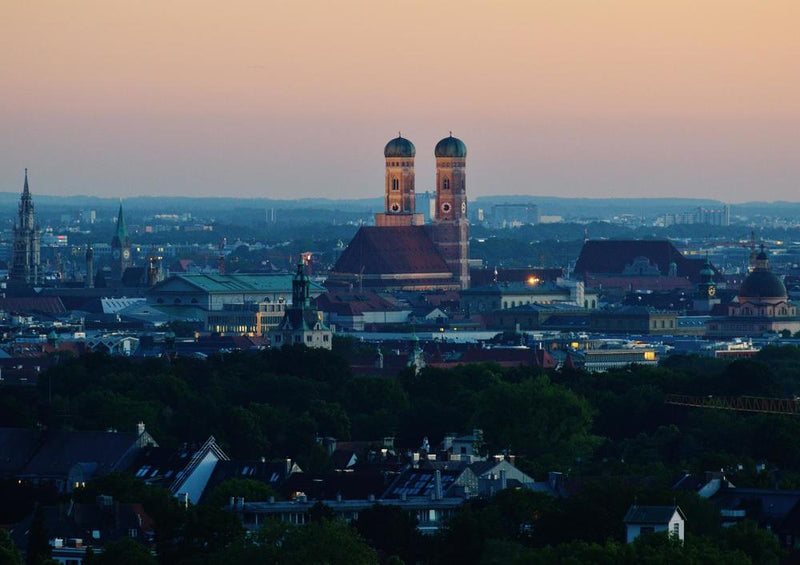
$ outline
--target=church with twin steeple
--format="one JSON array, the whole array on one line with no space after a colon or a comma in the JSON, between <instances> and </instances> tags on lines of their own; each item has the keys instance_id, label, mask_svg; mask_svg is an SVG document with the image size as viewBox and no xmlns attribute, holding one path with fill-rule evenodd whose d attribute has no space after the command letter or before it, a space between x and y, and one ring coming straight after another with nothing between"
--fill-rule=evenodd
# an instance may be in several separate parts
<instances>
[{"instance_id":1,"label":"church with twin steeple","mask_svg":"<svg viewBox=\"0 0 800 565\"><path fill-rule=\"evenodd\" d=\"M414 163L416 149L413 143L400 135L387 143L384 149L385 165L385 184L384 211L375 215L375 225L361 227L334 266L326 284L330 289L377 290L455 290L469 288L469 224L467 218L466 173L467 148L462 141L451 134L437 143L434 150L436 165L435 210L431 224L425 225L423 215L416 212Z\"/></svg>"}]
</instances>

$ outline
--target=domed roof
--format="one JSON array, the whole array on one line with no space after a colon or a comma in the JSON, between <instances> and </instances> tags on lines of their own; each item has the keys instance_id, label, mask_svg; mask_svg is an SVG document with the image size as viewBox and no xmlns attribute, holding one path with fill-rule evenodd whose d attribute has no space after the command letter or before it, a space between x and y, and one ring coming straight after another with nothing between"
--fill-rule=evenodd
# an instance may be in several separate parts
<instances>
[{"instance_id":1,"label":"domed roof","mask_svg":"<svg viewBox=\"0 0 800 565\"><path fill-rule=\"evenodd\" d=\"M757 255L755 268L745 279L742 284L738 293L739 297L752 298L779 298L783 299L787 298L787 292L785 286L781 280L770 271L767 254L762 245L761 252Z\"/></svg>"},{"instance_id":2,"label":"domed roof","mask_svg":"<svg viewBox=\"0 0 800 565\"><path fill-rule=\"evenodd\" d=\"M398 137L391 140L387 143L384 149L384 154L386 158L414 158L416 150L414 144L401 136Z\"/></svg>"},{"instance_id":3,"label":"domed roof","mask_svg":"<svg viewBox=\"0 0 800 565\"><path fill-rule=\"evenodd\" d=\"M756 269L746 277L741 286L738 294L740 297L753 298L787 298L787 293L784 283L775 275L767 270Z\"/></svg>"},{"instance_id":4,"label":"domed roof","mask_svg":"<svg viewBox=\"0 0 800 565\"><path fill-rule=\"evenodd\" d=\"M445 138L438 142L435 148L435 157L460 158L466 158L467 154L467 149L465 144L459 139L452 136L452 133L450 136Z\"/></svg>"}]
</instances>

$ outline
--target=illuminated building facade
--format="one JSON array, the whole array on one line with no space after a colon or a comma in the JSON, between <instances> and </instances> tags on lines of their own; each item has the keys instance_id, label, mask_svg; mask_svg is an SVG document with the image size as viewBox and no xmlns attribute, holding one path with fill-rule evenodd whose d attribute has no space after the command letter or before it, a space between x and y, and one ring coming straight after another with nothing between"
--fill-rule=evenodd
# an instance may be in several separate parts
<instances>
[{"instance_id":1,"label":"illuminated building facade","mask_svg":"<svg viewBox=\"0 0 800 565\"><path fill-rule=\"evenodd\" d=\"M326 283L329 288L348 288L354 290L455 290L468 288L470 283L469 264L469 224L467 218L466 175L466 146L462 141L450 135L435 146L436 168L436 188L434 216L430 224L424 225L424 215L416 213L414 161L416 150L412 142L400 136L389 141L384 149L386 166L384 211L375 216L375 226L364 226L359 230L334 266Z\"/></svg>"}]
</instances>

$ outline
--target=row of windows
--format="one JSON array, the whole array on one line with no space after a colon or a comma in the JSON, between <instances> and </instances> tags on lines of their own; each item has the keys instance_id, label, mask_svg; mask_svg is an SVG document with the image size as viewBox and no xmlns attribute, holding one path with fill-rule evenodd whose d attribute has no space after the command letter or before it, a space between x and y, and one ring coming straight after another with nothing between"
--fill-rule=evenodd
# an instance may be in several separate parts
<instances>
[{"instance_id":1,"label":"row of windows","mask_svg":"<svg viewBox=\"0 0 800 565\"><path fill-rule=\"evenodd\" d=\"M293 335L293 343L301 343L302 339L301 335ZM274 336L274 340L277 344L282 342L282 337L279 333ZM313 343L313 334L306 334L306 343ZM326 343L329 342L330 338L328 334L324 334L322 337L322 341Z\"/></svg>"},{"instance_id":2,"label":"row of windows","mask_svg":"<svg viewBox=\"0 0 800 565\"><path fill-rule=\"evenodd\" d=\"M396 167L401 166L406 167L413 166L413 163L409 161L393 161L387 163L387 166L394 166Z\"/></svg>"},{"instance_id":3,"label":"row of windows","mask_svg":"<svg viewBox=\"0 0 800 565\"><path fill-rule=\"evenodd\" d=\"M447 178L443 178L441 184L443 190L450 190L451 186L451 179ZM466 180L462 179L460 185L462 191L465 187L465 181Z\"/></svg>"},{"instance_id":4,"label":"row of windows","mask_svg":"<svg viewBox=\"0 0 800 565\"><path fill-rule=\"evenodd\" d=\"M759 315L763 316L768 315L776 315L772 308L767 309L763 308L759 308ZM751 315L755 314L755 309L748 307L743 307L741 310L741 314L746 315ZM789 312L786 307L781 307L777 313L777 315L781 315L786 316Z\"/></svg>"}]
</instances>

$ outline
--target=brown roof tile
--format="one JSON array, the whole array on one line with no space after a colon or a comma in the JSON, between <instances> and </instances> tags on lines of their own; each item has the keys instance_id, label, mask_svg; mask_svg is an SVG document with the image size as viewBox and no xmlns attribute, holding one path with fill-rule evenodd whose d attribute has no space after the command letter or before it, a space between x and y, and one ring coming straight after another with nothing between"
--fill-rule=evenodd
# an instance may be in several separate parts
<instances>
[{"instance_id":1,"label":"brown roof tile","mask_svg":"<svg viewBox=\"0 0 800 565\"><path fill-rule=\"evenodd\" d=\"M435 247L424 226L394 226L390 227L361 227L332 269L335 273L372 274L430 273L450 273L449 269Z\"/></svg>"}]
</instances>

